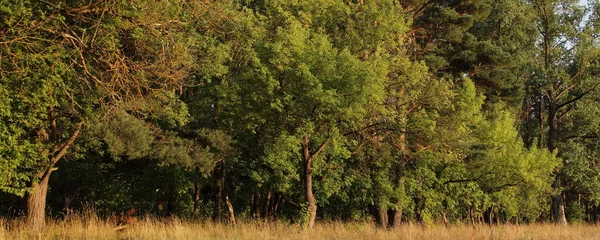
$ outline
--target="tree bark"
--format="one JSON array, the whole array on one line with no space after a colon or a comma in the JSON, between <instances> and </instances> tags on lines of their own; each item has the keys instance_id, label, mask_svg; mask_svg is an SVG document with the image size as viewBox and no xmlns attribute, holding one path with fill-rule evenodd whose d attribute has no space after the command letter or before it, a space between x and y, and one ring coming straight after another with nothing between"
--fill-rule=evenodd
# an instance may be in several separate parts
<instances>
[{"instance_id":1,"label":"tree bark","mask_svg":"<svg viewBox=\"0 0 600 240\"><path fill-rule=\"evenodd\" d=\"M252 200L252 208L253 218L255 219L259 219L260 217L260 194L257 192L253 195Z\"/></svg>"},{"instance_id":2,"label":"tree bark","mask_svg":"<svg viewBox=\"0 0 600 240\"><path fill-rule=\"evenodd\" d=\"M404 174L405 168L406 163L409 161L408 152L406 148L406 133L405 135L406 129L404 128L401 129L402 133L399 136L397 146L398 150L404 155L400 160L401 162L397 163L396 170L396 191L404 191L405 178ZM394 212L394 217L391 223L390 227L394 228L398 227L402 224L401 220L403 212L403 208L402 203L400 199L396 199L397 208ZM402 118L402 124L406 124L406 118Z\"/></svg>"},{"instance_id":3,"label":"tree bark","mask_svg":"<svg viewBox=\"0 0 600 240\"><path fill-rule=\"evenodd\" d=\"M565 202L562 193L557 194L553 199L552 209L554 217L554 220L555 224L567 225L568 223L566 218L565 209Z\"/></svg>"},{"instance_id":4,"label":"tree bark","mask_svg":"<svg viewBox=\"0 0 600 240\"><path fill-rule=\"evenodd\" d=\"M159 190L156 194L156 205L155 203L156 216L161 217L163 215L164 205L164 204L161 198L161 194Z\"/></svg>"},{"instance_id":5,"label":"tree bark","mask_svg":"<svg viewBox=\"0 0 600 240\"><path fill-rule=\"evenodd\" d=\"M277 198L277 200L274 200L274 204L272 204L271 213L271 218L274 218L276 211L277 213L278 207L282 199L282 194L276 194Z\"/></svg>"},{"instance_id":6,"label":"tree bark","mask_svg":"<svg viewBox=\"0 0 600 240\"><path fill-rule=\"evenodd\" d=\"M387 228L388 224L388 214L387 208L383 207L378 207L378 225L382 228Z\"/></svg>"},{"instance_id":7,"label":"tree bark","mask_svg":"<svg viewBox=\"0 0 600 240\"><path fill-rule=\"evenodd\" d=\"M222 217L221 216L221 202L223 189L222 182L222 178L219 177L217 181L217 191L215 195L215 203L213 211L213 221L220 222Z\"/></svg>"},{"instance_id":8,"label":"tree bark","mask_svg":"<svg viewBox=\"0 0 600 240\"><path fill-rule=\"evenodd\" d=\"M314 196L313 190L312 167L312 160L320 154L328 144L332 136L328 136L321 144L314 153L311 154L309 148L310 140L308 136L303 137L302 146L303 150L302 155L304 161L305 185L305 196L308 206L308 229L313 229L315 224L316 218L317 209L316 200Z\"/></svg>"},{"instance_id":9,"label":"tree bark","mask_svg":"<svg viewBox=\"0 0 600 240\"><path fill-rule=\"evenodd\" d=\"M556 121L556 117L557 107L555 102L551 98L548 108L548 128L547 145L547 149L551 152L553 152L556 148L556 143L558 140L558 122Z\"/></svg>"},{"instance_id":10,"label":"tree bark","mask_svg":"<svg viewBox=\"0 0 600 240\"><path fill-rule=\"evenodd\" d=\"M177 207L177 197L178 199L176 186L174 183L170 183L172 184L169 184L168 194L167 203L167 216L173 216Z\"/></svg>"},{"instance_id":11,"label":"tree bark","mask_svg":"<svg viewBox=\"0 0 600 240\"><path fill-rule=\"evenodd\" d=\"M264 200L264 212L263 217L265 221L269 221L270 215L270 207L271 201L272 191L268 191L266 196Z\"/></svg>"},{"instance_id":12,"label":"tree bark","mask_svg":"<svg viewBox=\"0 0 600 240\"><path fill-rule=\"evenodd\" d=\"M393 222L391 226L394 228L397 228L401 226L402 224L403 207L401 206L397 206L399 207L395 210Z\"/></svg>"},{"instance_id":13,"label":"tree bark","mask_svg":"<svg viewBox=\"0 0 600 240\"><path fill-rule=\"evenodd\" d=\"M308 144L306 145L304 151L307 157L305 157L305 194L306 200L308 204L308 212L309 216L308 223L308 228L313 230L316 219L316 213L317 209L316 200L314 196L313 190L312 175L312 160L308 154ZM307 143L309 143L306 139L305 141Z\"/></svg>"},{"instance_id":14,"label":"tree bark","mask_svg":"<svg viewBox=\"0 0 600 240\"><path fill-rule=\"evenodd\" d=\"M552 99L549 104L548 111L548 129L547 144L547 148L550 152L554 152L556 149L556 143L558 140L558 123L556 119L557 107L556 103ZM565 211L565 205L563 197L562 192L556 195L553 199L552 207L554 218L554 222L557 224L561 224L566 225L567 223ZM555 178L553 186L558 189L559 189L561 185L560 180L560 169L554 170ZM549 98L552 96L550 94Z\"/></svg>"},{"instance_id":15,"label":"tree bark","mask_svg":"<svg viewBox=\"0 0 600 240\"><path fill-rule=\"evenodd\" d=\"M197 182L195 184L194 182L193 202L193 206L194 216L197 217L199 216L199 211L200 193L200 188Z\"/></svg>"},{"instance_id":16,"label":"tree bark","mask_svg":"<svg viewBox=\"0 0 600 240\"><path fill-rule=\"evenodd\" d=\"M64 215L67 216L71 214L72 213L72 209L70 208L72 201L76 198L76 194L67 194L63 196L63 208L62 210Z\"/></svg>"},{"instance_id":17,"label":"tree bark","mask_svg":"<svg viewBox=\"0 0 600 240\"><path fill-rule=\"evenodd\" d=\"M30 229L37 232L42 230L45 226L45 213L48 184L51 173L57 169L53 167L57 161L61 159L66 153L69 148L77 138L80 132L83 122L76 123L76 129L66 141L60 145L56 144L52 149L52 151L49 156L49 163L47 168L37 176L40 180L38 183L32 182L31 185L31 190L27 195L27 214L26 221Z\"/></svg>"},{"instance_id":18,"label":"tree bark","mask_svg":"<svg viewBox=\"0 0 600 240\"><path fill-rule=\"evenodd\" d=\"M493 225L494 209L494 207L491 207L489 210L488 221L489 225Z\"/></svg>"},{"instance_id":19,"label":"tree bark","mask_svg":"<svg viewBox=\"0 0 600 240\"><path fill-rule=\"evenodd\" d=\"M234 224L235 226L236 222L235 215L233 206L232 205L228 196L228 194L225 195L226 204L228 209L229 219L229 223Z\"/></svg>"},{"instance_id":20,"label":"tree bark","mask_svg":"<svg viewBox=\"0 0 600 240\"><path fill-rule=\"evenodd\" d=\"M41 179L39 183L33 184L32 187L31 192L28 193L27 200L27 222L28 226L32 231L37 232L41 231L45 226L45 216L46 200L48 187L49 177L49 173L48 176Z\"/></svg>"}]
</instances>

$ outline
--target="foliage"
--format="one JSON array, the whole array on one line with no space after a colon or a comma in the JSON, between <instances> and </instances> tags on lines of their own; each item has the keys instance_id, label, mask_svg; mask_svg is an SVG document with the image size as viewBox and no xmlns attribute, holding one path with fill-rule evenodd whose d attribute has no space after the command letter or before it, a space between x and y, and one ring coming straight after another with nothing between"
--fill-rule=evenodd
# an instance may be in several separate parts
<instances>
[{"instance_id":1,"label":"foliage","mask_svg":"<svg viewBox=\"0 0 600 240\"><path fill-rule=\"evenodd\" d=\"M307 223L314 208L319 219L361 220L374 218L379 227L395 227L404 222L438 223L531 222L549 220L562 203L570 221L599 221L600 178L598 138L600 134L598 82L598 2L583 6L569 0L430 1L354 0L263 1L259 0L225 1L201 0L12 1L0 0L0 167L0 191L11 198L0 200L1 215L12 215L26 206L17 206L15 199L49 193L47 212L56 217L92 206L102 215L118 214L133 207L141 215L193 217L235 222L239 217Z\"/></svg>"}]
</instances>

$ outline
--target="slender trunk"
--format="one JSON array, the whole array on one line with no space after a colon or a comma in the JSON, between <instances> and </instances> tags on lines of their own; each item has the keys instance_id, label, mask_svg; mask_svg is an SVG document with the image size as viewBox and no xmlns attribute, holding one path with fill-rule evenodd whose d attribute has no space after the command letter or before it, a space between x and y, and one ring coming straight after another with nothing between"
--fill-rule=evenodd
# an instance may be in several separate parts
<instances>
[{"instance_id":1,"label":"slender trunk","mask_svg":"<svg viewBox=\"0 0 600 240\"><path fill-rule=\"evenodd\" d=\"M378 223L379 227L384 228L386 228L388 225L388 219L387 208L383 207L379 206L381 207L378 207Z\"/></svg>"},{"instance_id":2,"label":"slender trunk","mask_svg":"<svg viewBox=\"0 0 600 240\"><path fill-rule=\"evenodd\" d=\"M276 200L274 205L273 206L271 211L271 215L272 217L275 216L276 211L277 213L278 207L282 199L282 194L276 194L278 195L277 200Z\"/></svg>"},{"instance_id":3,"label":"slender trunk","mask_svg":"<svg viewBox=\"0 0 600 240\"><path fill-rule=\"evenodd\" d=\"M176 213L175 212L177 205L177 194L176 185L172 183L173 184L169 184L168 196L167 203L167 216L172 216Z\"/></svg>"},{"instance_id":4,"label":"slender trunk","mask_svg":"<svg viewBox=\"0 0 600 240\"><path fill-rule=\"evenodd\" d=\"M312 165L312 160L320 154L328 144L331 138L329 135L311 155L309 148L310 139L307 136L303 137L302 146L303 150L302 155L304 162L304 166L305 174L304 178L305 188L305 196L308 206L308 228L313 230L315 223L316 219L317 209L316 200L313 193Z\"/></svg>"},{"instance_id":5,"label":"slender trunk","mask_svg":"<svg viewBox=\"0 0 600 240\"><path fill-rule=\"evenodd\" d=\"M417 191L417 196L413 197L414 205L414 210L413 210L415 214L415 220L422 223L421 211L422 209L420 205L421 205L420 200L419 194Z\"/></svg>"},{"instance_id":6,"label":"slender trunk","mask_svg":"<svg viewBox=\"0 0 600 240\"><path fill-rule=\"evenodd\" d=\"M406 140L406 129L402 127L401 132L398 138L398 142L397 146L398 150L402 153L403 157L399 159L400 161L396 166L396 191L401 192L404 196L404 188L405 178L404 174L405 168L406 163L409 161L408 152L406 148L407 141ZM401 199L396 199L396 203L397 207L394 212L394 216L392 220L391 227L395 228L399 227L402 223L403 205ZM404 118L400 121L404 124L406 124L406 118ZM402 95L404 92L402 90Z\"/></svg>"},{"instance_id":7,"label":"slender trunk","mask_svg":"<svg viewBox=\"0 0 600 240\"><path fill-rule=\"evenodd\" d=\"M495 215L496 221L496 225L500 225L500 211L498 211Z\"/></svg>"},{"instance_id":8,"label":"slender trunk","mask_svg":"<svg viewBox=\"0 0 600 240\"><path fill-rule=\"evenodd\" d=\"M71 214L72 212L72 208L71 210L70 206L72 202L76 197L76 194L66 194L64 197L63 205L63 209L62 210L64 215L67 216Z\"/></svg>"},{"instance_id":9,"label":"slender trunk","mask_svg":"<svg viewBox=\"0 0 600 240\"><path fill-rule=\"evenodd\" d=\"M156 216L161 217L163 215L164 205L162 199L161 201L161 196L160 189L156 194L156 202L155 206L156 212Z\"/></svg>"},{"instance_id":10,"label":"slender trunk","mask_svg":"<svg viewBox=\"0 0 600 240\"><path fill-rule=\"evenodd\" d=\"M266 196L264 200L264 210L263 219L264 217L265 221L268 221L270 216L270 210L269 212L270 206L270 205L272 193L271 191L268 191Z\"/></svg>"},{"instance_id":11,"label":"slender trunk","mask_svg":"<svg viewBox=\"0 0 600 240\"><path fill-rule=\"evenodd\" d=\"M199 211L200 193L200 188L198 184L199 183L194 183L193 208L194 216L197 217L199 216Z\"/></svg>"},{"instance_id":12,"label":"slender trunk","mask_svg":"<svg viewBox=\"0 0 600 240\"><path fill-rule=\"evenodd\" d=\"M308 223L308 228L310 229L314 228L315 223L316 219L316 215L317 209L316 200L313 193L312 186L312 176L311 159L306 160L305 173L305 187L306 193L305 191L306 200L308 204L308 212L309 216Z\"/></svg>"},{"instance_id":13,"label":"slender trunk","mask_svg":"<svg viewBox=\"0 0 600 240\"><path fill-rule=\"evenodd\" d=\"M390 227L395 228L399 227L403 224L402 223L403 205L400 199L397 199L396 202L397 207L393 215L393 219L390 220ZM404 162L400 167L399 171L399 175L400 175L399 179L397 183L397 187L396 191L404 191L404 184L405 180L404 173Z\"/></svg>"},{"instance_id":14,"label":"slender trunk","mask_svg":"<svg viewBox=\"0 0 600 240\"><path fill-rule=\"evenodd\" d=\"M49 172L48 176L41 179L39 183L33 184L31 190L27 196L27 222L29 229L35 232L41 231L45 226L45 217L46 199L48 187L49 177Z\"/></svg>"},{"instance_id":15,"label":"slender trunk","mask_svg":"<svg viewBox=\"0 0 600 240\"><path fill-rule=\"evenodd\" d=\"M392 226L393 228L397 228L401 226L402 224L403 208L402 206L398 206L396 210L395 210L393 222Z\"/></svg>"},{"instance_id":16,"label":"slender trunk","mask_svg":"<svg viewBox=\"0 0 600 240\"><path fill-rule=\"evenodd\" d=\"M565 225L568 223L566 218L565 209L565 203L564 198L562 194L558 194L553 198L553 202L552 207L554 218L554 222L557 224Z\"/></svg>"},{"instance_id":17,"label":"slender trunk","mask_svg":"<svg viewBox=\"0 0 600 240\"><path fill-rule=\"evenodd\" d=\"M557 134L558 127L558 123L556 120L556 114L557 110L556 103L554 102L550 102L548 108L548 128L547 145L547 149L551 152L553 152L556 148L556 143L558 140L558 132Z\"/></svg>"},{"instance_id":18,"label":"slender trunk","mask_svg":"<svg viewBox=\"0 0 600 240\"><path fill-rule=\"evenodd\" d=\"M470 206L467 210L467 222L472 225L472 215Z\"/></svg>"},{"instance_id":19,"label":"slender trunk","mask_svg":"<svg viewBox=\"0 0 600 240\"><path fill-rule=\"evenodd\" d=\"M542 144L544 138L543 134L544 128L543 113L544 115L543 100L543 95L542 97L540 94L539 99L535 100L537 101L537 112L538 110L537 118L539 126L539 131L538 135L537 144L538 148L542 148L543 145Z\"/></svg>"},{"instance_id":20,"label":"slender trunk","mask_svg":"<svg viewBox=\"0 0 600 240\"><path fill-rule=\"evenodd\" d=\"M491 225L493 225L494 209L494 207L491 207L489 211L488 219L488 223Z\"/></svg>"},{"instance_id":21,"label":"slender trunk","mask_svg":"<svg viewBox=\"0 0 600 240\"><path fill-rule=\"evenodd\" d=\"M253 218L256 219L260 218L260 207L259 209L260 203L260 194L257 192L253 195L252 200L252 206Z\"/></svg>"},{"instance_id":22,"label":"slender trunk","mask_svg":"<svg viewBox=\"0 0 600 240\"><path fill-rule=\"evenodd\" d=\"M558 140L558 123L556 120L556 116L557 108L556 103L551 100L549 104L548 113L548 129L547 144L547 148L550 152L554 152L556 149L556 143ZM561 192L556 195L553 199L552 209L554 217L554 222L557 224L567 224L566 216L565 211L565 203ZM556 169L554 173L555 174L555 178L553 186L558 189L561 187L560 178L560 169Z\"/></svg>"},{"instance_id":23,"label":"slender trunk","mask_svg":"<svg viewBox=\"0 0 600 240\"><path fill-rule=\"evenodd\" d=\"M229 219L229 223L234 224L236 224L236 222L234 210L227 193L225 196L226 203L228 210Z\"/></svg>"},{"instance_id":24,"label":"slender trunk","mask_svg":"<svg viewBox=\"0 0 600 240\"><path fill-rule=\"evenodd\" d=\"M217 181L217 191L215 195L215 203L213 211L213 221L220 222L222 217L221 214L221 204L223 188L222 185L222 178L219 177Z\"/></svg>"},{"instance_id":25,"label":"slender trunk","mask_svg":"<svg viewBox=\"0 0 600 240\"><path fill-rule=\"evenodd\" d=\"M308 145L310 140L306 137L304 137L303 142L303 152L305 167L304 165L305 175L305 194L306 200L308 204L308 228L313 229L315 224L316 218L316 213L317 209L316 200L313 193L312 172L312 159L310 155Z\"/></svg>"},{"instance_id":26,"label":"slender trunk","mask_svg":"<svg viewBox=\"0 0 600 240\"><path fill-rule=\"evenodd\" d=\"M447 217L447 211L444 211L442 214L442 218L445 226L448 227L449 225L449 221Z\"/></svg>"},{"instance_id":27,"label":"slender trunk","mask_svg":"<svg viewBox=\"0 0 600 240\"><path fill-rule=\"evenodd\" d=\"M255 199L255 195L254 193L251 197L250 202L250 211L252 214L252 218L255 218L254 213L254 205Z\"/></svg>"}]
</instances>

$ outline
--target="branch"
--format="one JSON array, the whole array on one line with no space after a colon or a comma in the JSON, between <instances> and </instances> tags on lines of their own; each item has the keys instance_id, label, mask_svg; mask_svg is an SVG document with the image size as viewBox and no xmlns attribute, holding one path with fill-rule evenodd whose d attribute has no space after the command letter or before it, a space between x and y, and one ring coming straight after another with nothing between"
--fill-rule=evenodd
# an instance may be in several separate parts
<instances>
[{"instance_id":1,"label":"branch","mask_svg":"<svg viewBox=\"0 0 600 240\"><path fill-rule=\"evenodd\" d=\"M435 1L431 0L429 1L424 4L418 9L414 12L412 18L415 19L418 14L422 11L430 4L434 2Z\"/></svg>"},{"instance_id":2,"label":"branch","mask_svg":"<svg viewBox=\"0 0 600 240\"><path fill-rule=\"evenodd\" d=\"M359 129L353 130L350 131L343 134L345 136L347 136L353 134L358 133L371 128L382 124L385 122L375 122Z\"/></svg>"},{"instance_id":3,"label":"branch","mask_svg":"<svg viewBox=\"0 0 600 240\"><path fill-rule=\"evenodd\" d=\"M563 90L558 93L556 97L556 99L559 99L560 98L571 89L575 87L576 86L578 85L576 84L571 84L571 85L567 87ZM559 89L557 88L556 88L557 90ZM558 87L560 87L559 85Z\"/></svg>"},{"instance_id":4,"label":"branch","mask_svg":"<svg viewBox=\"0 0 600 240\"><path fill-rule=\"evenodd\" d=\"M584 92L580 95L557 106L556 109L557 110L565 106L575 102L579 100L589 93L595 90L598 85L597 83L595 86L587 91Z\"/></svg>"},{"instance_id":5,"label":"branch","mask_svg":"<svg viewBox=\"0 0 600 240\"><path fill-rule=\"evenodd\" d=\"M331 136L330 134L327 138L318 148L310 157L312 159L318 156L318 153L319 155L321 151L322 152L327 145L331 138Z\"/></svg>"},{"instance_id":6,"label":"branch","mask_svg":"<svg viewBox=\"0 0 600 240\"><path fill-rule=\"evenodd\" d=\"M66 153L68 148L71 146L78 136L81 130L82 124L83 126L83 121L76 124L76 129L66 142L57 150L52 153L53 156L50 158L50 162L45 171L41 172L37 175L40 179L40 181L47 181L49 178L52 172L58 170L54 166L58 160L60 160Z\"/></svg>"},{"instance_id":7,"label":"branch","mask_svg":"<svg viewBox=\"0 0 600 240\"><path fill-rule=\"evenodd\" d=\"M455 183L472 182L477 181L481 178L475 178L473 179L465 179L453 180L449 180L443 183L443 185L451 183Z\"/></svg>"},{"instance_id":8,"label":"branch","mask_svg":"<svg viewBox=\"0 0 600 240\"><path fill-rule=\"evenodd\" d=\"M559 114L559 110L556 111L558 115L557 119L559 121L561 121L570 111L574 109L574 106L573 105L569 105L564 111Z\"/></svg>"},{"instance_id":9,"label":"branch","mask_svg":"<svg viewBox=\"0 0 600 240\"><path fill-rule=\"evenodd\" d=\"M83 122L80 122L76 124L76 129L66 142L60 147L57 151L53 152L51 159L51 165L53 165L65 155L68 149L73 143L77 138L80 133Z\"/></svg>"},{"instance_id":10,"label":"branch","mask_svg":"<svg viewBox=\"0 0 600 240\"><path fill-rule=\"evenodd\" d=\"M502 185L495 187L491 189L490 188L491 192L496 192L501 190L507 187L512 187L517 186L525 182L525 180L524 179L520 179L522 180L516 182L510 183L506 183Z\"/></svg>"}]
</instances>

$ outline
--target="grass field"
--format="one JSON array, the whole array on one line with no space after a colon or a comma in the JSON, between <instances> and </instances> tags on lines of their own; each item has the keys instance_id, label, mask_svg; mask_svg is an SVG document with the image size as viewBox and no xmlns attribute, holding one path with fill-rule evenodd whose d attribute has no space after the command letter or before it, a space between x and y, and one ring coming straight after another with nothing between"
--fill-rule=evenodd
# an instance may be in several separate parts
<instances>
[{"instance_id":1,"label":"grass field","mask_svg":"<svg viewBox=\"0 0 600 240\"><path fill-rule=\"evenodd\" d=\"M208 222L184 222L174 219L168 221L144 220L131 224L126 228L119 230L117 226L110 221L102 221L95 218L83 218L79 217L68 221L50 222L44 232L38 233L31 232L25 225L17 221L0 220L0 240L39 239L202 239L336 239L344 240L361 239L430 239L434 240L451 239L567 239L600 239L600 225L580 225L558 226L550 224L488 226L490 225L464 226L454 226L446 227L442 225L435 226L405 225L398 229L390 230L377 229L372 223L346 223L336 222L318 223L313 231L307 231L296 225L277 223L248 222L235 225L215 224Z\"/></svg>"}]
</instances>

